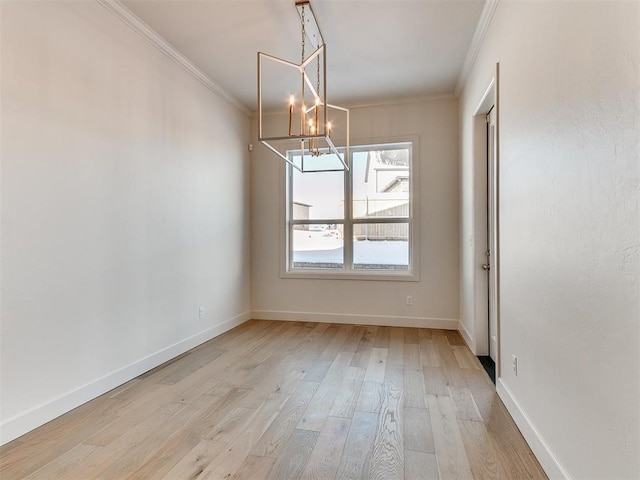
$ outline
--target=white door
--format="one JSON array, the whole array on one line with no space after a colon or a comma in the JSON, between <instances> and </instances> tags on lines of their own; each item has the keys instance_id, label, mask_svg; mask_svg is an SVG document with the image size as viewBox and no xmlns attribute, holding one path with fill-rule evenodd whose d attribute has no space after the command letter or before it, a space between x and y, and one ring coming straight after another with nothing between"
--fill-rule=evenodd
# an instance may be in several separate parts
<instances>
[{"instance_id":1,"label":"white door","mask_svg":"<svg viewBox=\"0 0 640 480\"><path fill-rule=\"evenodd\" d=\"M497 275L498 271L497 258L497 243L496 214L497 178L496 174L497 166L496 121L495 108L492 108L487 115L487 253L487 258L484 266L488 276L488 294L489 350L490 357L496 362L497 358Z\"/></svg>"}]
</instances>

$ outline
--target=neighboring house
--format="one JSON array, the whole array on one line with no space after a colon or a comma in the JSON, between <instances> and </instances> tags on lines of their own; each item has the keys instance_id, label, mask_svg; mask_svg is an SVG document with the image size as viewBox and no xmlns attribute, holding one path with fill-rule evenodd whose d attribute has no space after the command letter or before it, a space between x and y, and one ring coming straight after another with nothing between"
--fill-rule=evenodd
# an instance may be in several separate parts
<instances>
[{"instance_id":1,"label":"neighboring house","mask_svg":"<svg viewBox=\"0 0 640 480\"><path fill-rule=\"evenodd\" d=\"M407 217L409 213L409 192L410 188L408 159L395 160L397 164L391 164L384 160L383 152L372 152L367 159L363 180L360 184L361 188L359 192L354 192L354 216L359 217L371 218L378 217ZM394 240L407 240L407 229L405 225L372 223L354 226L354 237L358 240L385 241Z\"/></svg>"}]
</instances>

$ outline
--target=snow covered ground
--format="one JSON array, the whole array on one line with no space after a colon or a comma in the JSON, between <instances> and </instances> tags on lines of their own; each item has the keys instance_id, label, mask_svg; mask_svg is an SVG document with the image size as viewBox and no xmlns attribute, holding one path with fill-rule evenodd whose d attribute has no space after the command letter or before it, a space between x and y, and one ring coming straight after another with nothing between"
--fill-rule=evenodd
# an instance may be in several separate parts
<instances>
[{"instance_id":1,"label":"snow covered ground","mask_svg":"<svg viewBox=\"0 0 640 480\"><path fill-rule=\"evenodd\" d=\"M343 243L340 230L307 231L303 230L294 230L293 239L293 263L320 263L341 264L343 260ZM401 265L408 266L408 241L374 241L362 240L354 243L354 265Z\"/></svg>"}]
</instances>

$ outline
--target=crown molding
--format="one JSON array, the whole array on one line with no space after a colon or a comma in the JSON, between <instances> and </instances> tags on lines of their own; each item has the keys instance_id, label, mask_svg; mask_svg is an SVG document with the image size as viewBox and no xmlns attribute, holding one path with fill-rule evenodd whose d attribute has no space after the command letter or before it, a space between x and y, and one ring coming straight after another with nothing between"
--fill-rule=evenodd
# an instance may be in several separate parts
<instances>
[{"instance_id":1,"label":"crown molding","mask_svg":"<svg viewBox=\"0 0 640 480\"><path fill-rule=\"evenodd\" d=\"M101 5L148 41L161 52L223 100L238 109L247 116L251 116L252 112L235 97L226 90L205 73L154 30L132 12L118 0L95 0Z\"/></svg>"},{"instance_id":2,"label":"crown molding","mask_svg":"<svg viewBox=\"0 0 640 480\"><path fill-rule=\"evenodd\" d=\"M459 97L465 85L469 75L476 61L481 47L483 43L497 7L499 0L486 0L479 20L462 67L455 90L456 97Z\"/></svg>"}]
</instances>

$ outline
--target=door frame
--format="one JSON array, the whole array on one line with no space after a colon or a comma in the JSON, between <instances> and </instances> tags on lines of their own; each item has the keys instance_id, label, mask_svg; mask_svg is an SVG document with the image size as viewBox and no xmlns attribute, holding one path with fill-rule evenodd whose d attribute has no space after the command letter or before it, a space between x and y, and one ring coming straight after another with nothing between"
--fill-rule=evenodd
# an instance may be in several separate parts
<instances>
[{"instance_id":1,"label":"door frame","mask_svg":"<svg viewBox=\"0 0 640 480\"><path fill-rule=\"evenodd\" d=\"M473 161L475 190L474 195L474 236L475 240L474 257L475 286L474 297L474 328L473 337L476 355L489 355L489 282L491 282L496 321L496 379L500 377L500 330L499 275L500 271L499 256L500 237L499 218L499 173L500 149L499 67L498 62L492 76L487 83L482 96L480 97L473 115ZM493 107L495 111L496 127L495 138L495 155L493 163L493 178L488 179L487 168L487 114ZM491 185L493 189L494 201L493 216L493 233L494 245L491 249L490 276L481 267L486 261L488 230L488 211L487 198Z\"/></svg>"}]
</instances>

